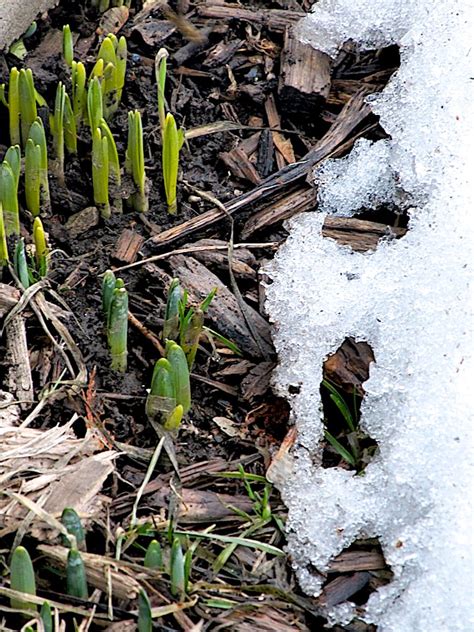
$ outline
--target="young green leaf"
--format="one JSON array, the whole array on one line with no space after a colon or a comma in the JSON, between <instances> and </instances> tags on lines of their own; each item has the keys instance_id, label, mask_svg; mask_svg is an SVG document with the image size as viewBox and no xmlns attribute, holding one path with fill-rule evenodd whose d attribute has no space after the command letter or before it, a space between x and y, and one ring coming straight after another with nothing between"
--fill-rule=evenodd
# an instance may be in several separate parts
<instances>
[{"instance_id":1,"label":"young green leaf","mask_svg":"<svg viewBox=\"0 0 474 632\"><path fill-rule=\"evenodd\" d=\"M109 174L111 185L114 209L122 213L122 201L120 188L121 186L121 174L120 165L117 148L114 138L108 125L104 119L101 119L100 124L100 129L103 137L107 138L108 148L108 154Z\"/></svg>"},{"instance_id":2,"label":"young green leaf","mask_svg":"<svg viewBox=\"0 0 474 632\"><path fill-rule=\"evenodd\" d=\"M30 127L37 117L36 98L36 93L34 85L33 75L31 69L27 68L28 69L21 69L19 75L19 94L21 135L23 146L25 146L28 138ZM16 142L12 142L12 144L16 144Z\"/></svg>"},{"instance_id":3,"label":"young green leaf","mask_svg":"<svg viewBox=\"0 0 474 632\"><path fill-rule=\"evenodd\" d=\"M143 588L140 588L139 592L138 601L138 624L137 626L138 632L152 632L152 619L151 606L147 594Z\"/></svg>"},{"instance_id":4,"label":"young green leaf","mask_svg":"<svg viewBox=\"0 0 474 632\"><path fill-rule=\"evenodd\" d=\"M69 533L75 536L76 540L77 549L84 551L86 550L85 534L80 517L74 509L66 506L61 515L61 521ZM64 537L64 545L69 547L69 540Z\"/></svg>"},{"instance_id":5,"label":"young green leaf","mask_svg":"<svg viewBox=\"0 0 474 632\"><path fill-rule=\"evenodd\" d=\"M92 135L92 173L94 197L94 201L98 208L102 216L106 219L110 218L111 210L109 200L109 189L108 185L109 175L109 146L107 138L102 135L100 128L96 128Z\"/></svg>"},{"instance_id":6,"label":"young green leaf","mask_svg":"<svg viewBox=\"0 0 474 632\"><path fill-rule=\"evenodd\" d=\"M80 129L83 119L86 114L87 106L86 77L85 67L83 63L73 61L71 68L72 101L72 106L76 127L76 133Z\"/></svg>"},{"instance_id":7,"label":"young green leaf","mask_svg":"<svg viewBox=\"0 0 474 632\"><path fill-rule=\"evenodd\" d=\"M72 549L68 552L66 571L67 594L84 600L88 600L88 590L85 567L80 552L76 549Z\"/></svg>"},{"instance_id":8,"label":"young green leaf","mask_svg":"<svg viewBox=\"0 0 474 632\"><path fill-rule=\"evenodd\" d=\"M10 165L12 171L15 178L15 186L17 190L18 188L19 180L21 168L21 151L19 145L10 146L5 154L4 161Z\"/></svg>"},{"instance_id":9,"label":"young green leaf","mask_svg":"<svg viewBox=\"0 0 474 632\"><path fill-rule=\"evenodd\" d=\"M96 76L90 81L87 96L87 102L88 118L91 129L92 132L99 127L101 119L103 119L103 112L102 93L100 81Z\"/></svg>"},{"instance_id":10,"label":"young green leaf","mask_svg":"<svg viewBox=\"0 0 474 632\"><path fill-rule=\"evenodd\" d=\"M179 403L174 409L168 416L165 421L163 425L164 429L170 432L174 433L178 430L184 415L184 411L183 406Z\"/></svg>"},{"instance_id":11,"label":"young green leaf","mask_svg":"<svg viewBox=\"0 0 474 632\"><path fill-rule=\"evenodd\" d=\"M340 456L348 463L354 467L356 467L356 461L352 454L330 433L325 430L324 435L327 440L333 447Z\"/></svg>"},{"instance_id":12,"label":"young green leaf","mask_svg":"<svg viewBox=\"0 0 474 632\"><path fill-rule=\"evenodd\" d=\"M4 160L0 165L0 198L3 208L3 214L5 230L7 237L11 235L19 235L20 229L17 184L17 180L16 176L8 162Z\"/></svg>"},{"instance_id":13,"label":"young green leaf","mask_svg":"<svg viewBox=\"0 0 474 632\"><path fill-rule=\"evenodd\" d=\"M184 415L188 412L191 406L191 396L189 370L187 360L183 349L173 341L167 341L166 346L166 357L171 365L171 369L176 391L176 402L183 406Z\"/></svg>"},{"instance_id":14,"label":"young green leaf","mask_svg":"<svg viewBox=\"0 0 474 632\"><path fill-rule=\"evenodd\" d=\"M68 67L71 67L73 60L74 54L72 33L69 24L63 26L63 56L66 63Z\"/></svg>"},{"instance_id":15,"label":"young green leaf","mask_svg":"<svg viewBox=\"0 0 474 632\"><path fill-rule=\"evenodd\" d=\"M169 55L167 50L164 48L159 49L155 58L155 77L157 85L157 90L158 112L162 136L165 125L165 87L166 81L167 63L166 61Z\"/></svg>"},{"instance_id":16,"label":"young green leaf","mask_svg":"<svg viewBox=\"0 0 474 632\"><path fill-rule=\"evenodd\" d=\"M134 209L139 212L146 212L148 209L148 199L146 193L146 181L144 161L143 134L141 116L139 110L128 113L128 139L125 168L131 177L136 187L136 191L131 198L131 202Z\"/></svg>"},{"instance_id":17,"label":"young green leaf","mask_svg":"<svg viewBox=\"0 0 474 632\"><path fill-rule=\"evenodd\" d=\"M30 276L27 263L24 243L24 239L20 238L17 243L15 248L14 259L14 265L15 273L24 289L27 289L30 285Z\"/></svg>"},{"instance_id":18,"label":"young green leaf","mask_svg":"<svg viewBox=\"0 0 474 632\"><path fill-rule=\"evenodd\" d=\"M77 132L75 118L68 93L65 93L63 126L64 128L64 143L67 150L70 154L77 154Z\"/></svg>"},{"instance_id":19,"label":"young green leaf","mask_svg":"<svg viewBox=\"0 0 474 632\"><path fill-rule=\"evenodd\" d=\"M111 302L116 285L116 276L112 270L107 270L104 274L103 278L102 287L102 305L106 320L107 322L110 309Z\"/></svg>"},{"instance_id":20,"label":"young green leaf","mask_svg":"<svg viewBox=\"0 0 474 632\"><path fill-rule=\"evenodd\" d=\"M111 352L111 368L120 372L125 373L127 366L127 345L128 323L128 295L127 290L123 287L116 287L113 294L110 307L107 330L109 347Z\"/></svg>"},{"instance_id":21,"label":"young green leaf","mask_svg":"<svg viewBox=\"0 0 474 632\"><path fill-rule=\"evenodd\" d=\"M0 268L7 264L9 259L8 254L8 249L5 230L3 214L3 205L0 199Z\"/></svg>"},{"instance_id":22,"label":"young green leaf","mask_svg":"<svg viewBox=\"0 0 474 632\"><path fill-rule=\"evenodd\" d=\"M163 559L161 547L157 540L152 540L149 545L146 552L144 560L144 567L151 569L161 569L163 566Z\"/></svg>"},{"instance_id":23,"label":"young green leaf","mask_svg":"<svg viewBox=\"0 0 474 632\"><path fill-rule=\"evenodd\" d=\"M162 358L155 363L150 392L146 402L146 413L148 417L153 418L159 414L164 422L172 412L176 406L176 388L171 365L167 359Z\"/></svg>"},{"instance_id":24,"label":"young green leaf","mask_svg":"<svg viewBox=\"0 0 474 632\"><path fill-rule=\"evenodd\" d=\"M39 217L36 217L33 224L33 239L35 247L35 254L36 266L39 276L42 278L47 275L48 267L49 250L47 246L46 239L42 223Z\"/></svg>"},{"instance_id":25,"label":"young green leaf","mask_svg":"<svg viewBox=\"0 0 474 632\"><path fill-rule=\"evenodd\" d=\"M40 610L40 618L43 624L44 632L53 632L53 618L52 614L51 607L48 601L45 601L42 606Z\"/></svg>"},{"instance_id":26,"label":"young green leaf","mask_svg":"<svg viewBox=\"0 0 474 632\"><path fill-rule=\"evenodd\" d=\"M180 286L179 279L175 278L172 281L168 290L168 295L163 328L163 340L169 339L176 340L179 334L179 305L182 298L182 291Z\"/></svg>"},{"instance_id":27,"label":"young green leaf","mask_svg":"<svg viewBox=\"0 0 474 632\"><path fill-rule=\"evenodd\" d=\"M11 145L20 145L21 141L20 130L20 105L19 82L19 78L20 74L17 68L13 67L10 72L9 81L8 98L9 118L10 140Z\"/></svg>"},{"instance_id":28,"label":"young green leaf","mask_svg":"<svg viewBox=\"0 0 474 632\"><path fill-rule=\"evenodd\" d=\"M13 590L33 595L36 595L36 587L34 571L31 559L27 550L23 546L18 546L14 551L12 556L10 568L10 585ZM36 610L36 605L21 599L11 598L11 606L16 609L23 610Z\"/></svg>"},{"instance_id":29,"label":"young green leaf","mask_svg":"<svg viewBox=\"0 0 474 632\"><path fill-rule=\"evenodd\" d=\"M184 596L185 590L185 566L183 552L179 538L174 538L171 551L170 564L170 577L171 585L170 590L172 595L180 599Z\"/></svg>"},{"instance_id":30,"label":"young green leaf","mask_svg":"<svg viewBox=\"0 0 474 632\"><path fill-rule=\"evenodd\" d=\"M25 161L25 188L26 204L28 209L34 217L40 215L41 206L40 202L41 198L40 194L41 188L41 147L35 144L31 138L26 142Z\"/></svg>"},{"instance_id":31,"label":"young green leaf","mask_svg":"<svg viewBox=\"0 0 474 632\"><path fill-rule=\"evenodd\" d=\"M55 101L52 130L53 136L53 142L55 150L57 174L58 181L62 187L64 184L64 118L66 95L65 87L60 81L57 87Z\"/></svg>"},{"instance_id":32,"label":"young green leaf","mask_svg":"<svg viewBox=\"0 0 474 632\"><path fill-rule=\"evenodd\" d=\"M176 198L180 143L178 136L178 132L175 120L173 114L167 113L165 120L163 133L162 166L163 176L165 191L168 207L169 214L175 214L177 210L177 202Z\"/></svg>"},{"instance_id":33,"label":"young green leaf","mask_svg":"<svg viewBox=\"0 0 474 632\"><path fill-rule=\"evenodd\" d=\"M47 142L43 123L40 117L37 118L30 127L29 137L34 143L34 144L39 146L41 151L40 170L40 205L44 210L49 210L50 206L50 200L48 174L48 165Z\"/></svg>"}]
</instances>

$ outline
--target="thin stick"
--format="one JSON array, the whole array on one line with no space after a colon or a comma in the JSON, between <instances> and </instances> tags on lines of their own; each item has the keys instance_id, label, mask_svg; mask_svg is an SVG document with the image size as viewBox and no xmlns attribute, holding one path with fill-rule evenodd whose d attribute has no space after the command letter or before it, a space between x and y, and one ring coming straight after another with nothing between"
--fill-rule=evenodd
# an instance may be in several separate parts
<instances>
[{"instance_id":1,"label":"thin stick","mask_svg":"<svg viewBox=\"0 0 474 632\"><path fill-rule=\"evenodd\" d=\"M228 244L222 246L214 245L185 247L157 255L129 264L119 267L112 268L113 271L116 272L125 270L156 261L163 260L175 255L182 254L191 254L196 252L200 252L222 250L228 250ZM273 241L275 242L251 243L242 243L234 245L234 249L239 248L255 249L272 248L277 248L281 242Z\"/></svg>"},{"instance_id":2,"label":"thin stick","mask_svg":"<svg viewBox=\"0 0 474 632\"><path fill-rule=\"evenodd\" d=\"M137 521L137 512L139 503L147 485L148 485L162 450L166 437L167 436L163 436L160 440L155 450L151 459L144 478L141 485L139 489L133 506L130 524L132 529L136 525Z\"/></svg>"},{"instance_id":3,"label":"thin stick","mask_svg":"<svg viewBox=\"0 0 474 632\"><path fill-rule=\"evenodd\" d=\"M128 318L129 322L143 334L153 345L159 352L162 357L166 356L165 355L165 350L164 348L156 336L140 321L129 311L128 314Z\"/></svg>"}]
</instances>

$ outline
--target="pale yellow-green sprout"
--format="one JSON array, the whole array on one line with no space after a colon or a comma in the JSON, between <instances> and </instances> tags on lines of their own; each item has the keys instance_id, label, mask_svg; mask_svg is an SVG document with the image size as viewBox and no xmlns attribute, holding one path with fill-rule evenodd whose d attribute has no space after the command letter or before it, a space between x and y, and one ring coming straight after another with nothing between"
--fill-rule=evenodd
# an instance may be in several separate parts
<instances>
[{"instance_id":1,"label":"pale yellow-green sprout","mask_svg":"<svg viewBox=\"0 0 474 632\"><path fill-rule=\"evenodd\" d=\"M109 34L102 42L98 54L98 59L94 68L93 74L101 79L104 118L109 119L117 110L120 104L123 89L125 81L127 54L127 45L126 40L123 36L119 39L113 34Z\"/></svg>"},{"instance_id":2,"label":"pale yellow-green sprout","mask_svg":"<svg viewBox=\"0 0 474 632\"><path fill-rule=\"evenodd\" d=\"M74 113L72 108L70 99L68 94L65 93L63 126L64 128L64 144L69 154L77 154L77 131Z\"/></svg>"},{"instance_id":3,"label":"pale yellow-green sprout","mask_svg":"<svg viewBox=\"0 0 474 632\"><path fill-rule=\"evenodd\" d=\"M37 274L42 278L46 276L48 271L48 265L49 251L42 223L39 217L36 217L33 224L33 241L35 248L35 259Z\"/></svg>"},{"instance_id":4,"label":"pale yellow-green sprout","mask_svg":"<svg viewBox=\"0 0 474 632\"><path fill-rule=\"evenodd\" d=\"M176 122L172 113L166 115L162 138L162 168L165 191L168 207L169 214L175 214L177 210L177 184L179 165L179 153L184 141L184 133L182 129L177 129Z\"/></svg>"},{"instance_id":5,"label":"pale yellow-green sprout","mask_svg":"<svg viewBox=\"0 0 474 632\"><path fill-rule=\"evenodd\" d=\"M9 110L9 118L10 140L12 145L21 145L20 122L20 107L19 84L19 77L20 73L16 67L11 69L9 79L8 98L8 102L6 102L4 97L3 101L7 106Z\"/></svg>"},{"instance_id":6,"label":"pale yellow-green sprout","mask_svg":"<svg viewBox=\"0 0 474 632\"><path fill-rule=\"evenodd\" d=\"M128 353L127 348L128 326L128 294L126 289L120 279L118 279L110 302L107 324L107 335L108 343L111 355L111 368L123 373L127 370L127 357Z\"/></svg>"},{"instance_id":7,"label":"pale yellow-green sprout","mask_svg":"<svg viewBox=\"0 0 474 632\"><path fill-rule=\"evenodd\" d=\"M146 188L146 181L144 159L143 132L140 111L136 110L128 113L128 141L126 153L125 170L130 175L136 190L130 197L131 205L137 212L144 212L148 211L148 200Z\"/></svg>"},{"instance_id":8,"label":"pale yellow-green sprout","mask_svg":"<svg viewBox=\"0 0 474 632\"><path fill-rule=\"evenodd\" d=\"M71 65L72 104L73 113L76 127L76 131L79 131L83 120L86 116L87 112L86 70L83 62L77 62L73 61Z\"/></svg>"}]
</instances>

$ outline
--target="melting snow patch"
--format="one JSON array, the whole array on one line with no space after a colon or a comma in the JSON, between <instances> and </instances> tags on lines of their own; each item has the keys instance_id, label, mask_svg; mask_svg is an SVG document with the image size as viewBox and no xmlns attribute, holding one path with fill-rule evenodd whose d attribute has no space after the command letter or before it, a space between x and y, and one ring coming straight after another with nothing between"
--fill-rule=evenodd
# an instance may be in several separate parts
<instances>
[{"instance_id":1,"label":"melting snow patch","mask_svg":"<svg viewBox=\"0 0 474 632\"><path fill-rule=\"evenodd\" d=\"M290 235L270 268L273 284L267 289L268 308L275 325L275 343L281 362L275 377L278 390L288 397L288 386L301 383L300 392L292 396L292 413L298 430L291 475L281 490L289 509L288 546L303 590L317 596L322 581L312 568L324 571L331 559L359 537L378 537L395 578L370 596L363 617L384 632L472 632L472 512L469 494L473 478L471 426L472 306L469 284L472 280L473 203L469 196L469 151L473 148L472 125L472 13L470 3L439 0L385 0L376 4L365 0L321 0L300 28L301 35L315 47L333 54L349 37L365 49L399 43L402 65L383 92L368 99L392 140L375 142L360 141L348 158L326 164L315 176L319 184L320 213L303 214L289 223ZM369 342L375 354L361 410L361 428L377 442L380 450L361 476L341 468L321 468L322 432L320 389L323 360L349 336ZM402 240L382 241L375 252L357 253L320 235L325 214L350 215L360 209L401 200L410 200L410 230ZM344 623L355 617L355 607L348 602L327 612L330 619Z\"/></svg>"}]
</instances>

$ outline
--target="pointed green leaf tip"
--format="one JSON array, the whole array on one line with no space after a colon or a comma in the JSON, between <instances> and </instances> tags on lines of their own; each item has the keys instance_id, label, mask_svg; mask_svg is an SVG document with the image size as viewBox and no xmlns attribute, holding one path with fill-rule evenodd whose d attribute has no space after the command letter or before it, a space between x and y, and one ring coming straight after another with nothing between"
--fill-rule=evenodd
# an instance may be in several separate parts
<instances>
[{"instance_id":1,"label":"pointed green leaf tip","mask_svg":"<svg viewBox=\"0 0 474 632\"><path fill-rule=\"evenodd\" d=\"M10 585L12 589L26 594L36 595L36 588L34 570L30 556L27 550L23 546L18 546L14 551L12 556L10 568ZM32 603L11 597L11 604L12 608L23 610L36 610L36 605Z\"/></svg>"}]
</instances>

